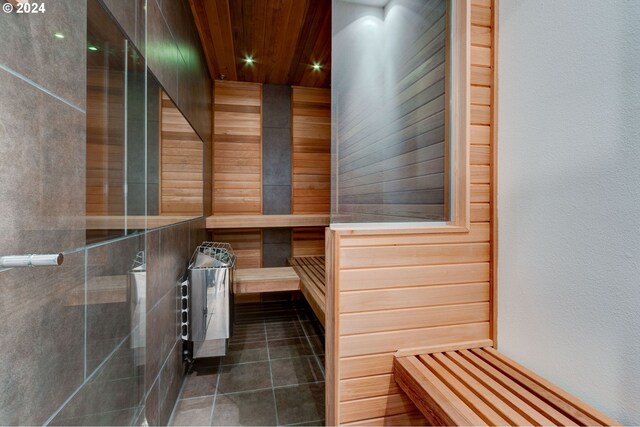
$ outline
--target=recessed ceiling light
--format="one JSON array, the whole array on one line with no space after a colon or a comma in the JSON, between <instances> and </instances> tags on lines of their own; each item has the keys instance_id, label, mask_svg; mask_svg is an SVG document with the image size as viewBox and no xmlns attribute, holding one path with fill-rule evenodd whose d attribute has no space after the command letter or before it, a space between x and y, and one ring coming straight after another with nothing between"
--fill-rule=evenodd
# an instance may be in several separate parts
<instances>
[{"instance_id":1,"label":"recessed ceiling light","mask_svg":"<svg viewBox=\"0 0 640 427\"><path fill-rule=\"evenodd\" d=\"M322 64L319 62L314 62L312 65L312 69L317 72L321 71L322 67Z\"/></svg>"},{"instance_id":2,"label":"recessed ceiling light","mask_svg":"<svg viewBox=\"0 0 640 427\"><path fill-rule=\"evenodd\" d=\"M63 39L65 38L64 34L60 32L57 32L53 34L55 38L62 39Z\"/></svg>"},{"instance_id":3,"label":"recessed ceiling light","mask_svg":"<svg viewBox=\"0 0 640 427\"><path fill-rule=\"evenodd\" d=\"M243 59L246 65L253 65L255 63L255 59L250 55L246 55L244 59Z\"/></svg>"},{"instance_id":4,"label":"recessed ceiling light","mask_svg":"<svg viewBox=\"0 0 640 427\"><path fill-rule=\"evenodd\" d=\"M91 51L98 51L98 48L94 46L88 46L88 50Z\"/></svg>"}]
</instances>

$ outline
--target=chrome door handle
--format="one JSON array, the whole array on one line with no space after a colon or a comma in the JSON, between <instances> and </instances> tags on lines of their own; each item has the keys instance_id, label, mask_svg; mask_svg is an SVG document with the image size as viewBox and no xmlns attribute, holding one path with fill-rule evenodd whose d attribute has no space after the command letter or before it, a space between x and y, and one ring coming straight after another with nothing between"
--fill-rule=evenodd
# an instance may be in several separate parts
<instances>
[{"instance_id":1,"label":"chrome door handle","mask_svg":"<svg viewBox=\"0 0 640 427\"><path fill-rule=\"evenodd\" d=\"M58 266L62 264L64 260L64 256L61 252L56 254L41 254L19 255L4 256L0 257L0 268L32 267L41 266Z\"/></svg>"}]
</instances>

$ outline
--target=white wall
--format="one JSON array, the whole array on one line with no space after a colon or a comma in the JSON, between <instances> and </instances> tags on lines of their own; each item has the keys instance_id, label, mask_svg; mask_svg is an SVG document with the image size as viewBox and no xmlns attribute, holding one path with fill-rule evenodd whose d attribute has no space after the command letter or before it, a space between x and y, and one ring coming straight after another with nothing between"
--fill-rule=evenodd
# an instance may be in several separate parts
<instances>
[{"instance_id":1,"label":"white wall","mask_svg":"<svg viewBox=\"0 0 640 427\"><path fill-rule=\"evenodd\" d=\"M640 0L504 0L500 2L499 31L499 250L498 337L500 350L625 424L640 425Z\"/></svg>"}]
</instances>

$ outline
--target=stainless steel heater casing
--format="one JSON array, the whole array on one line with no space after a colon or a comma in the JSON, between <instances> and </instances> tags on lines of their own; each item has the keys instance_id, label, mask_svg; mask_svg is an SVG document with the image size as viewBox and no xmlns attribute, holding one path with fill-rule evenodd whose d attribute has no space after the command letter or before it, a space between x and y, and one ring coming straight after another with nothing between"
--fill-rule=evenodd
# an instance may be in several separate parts
<instances>
[{"instance_id":1,"label":"stainless steel heater casing","mask_svg":"<svg viewBox=\"0 0 640 427\"><path fill-rule=\"evenodd\" d=\"M233 334L233 280L235 263L236 259L229 244L212 242L205 242L196 249L191 260L188 273L189 289L189 309L190 331L189 336L194 345L194 358L221 356L226 354L228 340Z\"/></svg>"}]
</instances>

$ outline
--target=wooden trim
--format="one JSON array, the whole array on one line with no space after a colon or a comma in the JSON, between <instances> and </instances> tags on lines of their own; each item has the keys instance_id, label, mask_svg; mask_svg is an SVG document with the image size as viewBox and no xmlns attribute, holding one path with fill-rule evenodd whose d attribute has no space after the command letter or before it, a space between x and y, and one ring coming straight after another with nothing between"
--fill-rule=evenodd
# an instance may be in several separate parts
<instances>
[{"instance_id":1,"label":"wooden trim","mask_svg":"<svg viewBox=\"0 0 640 427\"><path fill-rule=\"evenodd\" d=\"M492 340L477 340L473 341L469 341L449 344L432 346L398 350L394 355L397 357L402 357L433 353L454 351L474 348L489 347L493 345Z\"/></svg>"},{"instance_id":2,"label":"wooden trim","mask_svg":"<svg viewBox=\"0 0 640 427\"><path fill-rule=\"evenodd\" d=\"M326 226L329 224L330 214L305 214L303 215L216 215L207 217L206 222L206 228L211 229L253 228L269 228L292 227L311 227Z\"/></svg>"},{"instance_id":3,"label":"wooden trim","mask_svg":"<svg viewBox=\"0 0 640 427\"><path fill-rule=\"evenodd\" d=\"M498 153L498 90L499 76L498 72L499 12L499 0L492 0L492 67L491 120L491 173L491 258L490 266L491 272L491 293L490 297L491 309L491 337L494 343L494 347L498 348L498 169L497 165Z\"/></svg>"},{"instance_id":4,"label":"wooden trim","mask_svg":"<svg viewBox=\"0 0 640 427\"><path fill-rule=\"evenodd\" d=\"M339 279L340 266L339 261L340 236L333 230L326 228L325 249L326 292L325 319L326 330L325 346L326 394L325 401L326 425L335 426L340 424L340 350L339 346L340 336L340 324L339 294L340 290Z\"/></svg>"}]
</instances>

